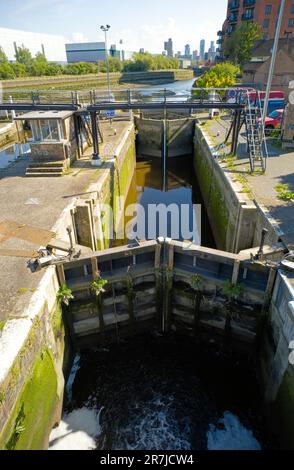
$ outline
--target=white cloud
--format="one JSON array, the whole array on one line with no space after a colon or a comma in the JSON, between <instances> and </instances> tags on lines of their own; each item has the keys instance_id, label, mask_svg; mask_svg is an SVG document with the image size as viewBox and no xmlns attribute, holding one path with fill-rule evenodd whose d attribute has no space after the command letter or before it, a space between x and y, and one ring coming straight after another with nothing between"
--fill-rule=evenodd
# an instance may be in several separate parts
<instances>
[{"instance_id":1,"label":"white cloud","mask_svg":"<svg viewBox=\"0 0 294 470\"><path fill-rule=\"evenodd\" d=\"M216 32L219 28L218 22L209 21L209 20L203 22L195 28L185 29L180 28L177 21L174 17L170 17L164 22L149 24L144 24L135 28L127 28L122 30L112 38L114 43L119 44L119 39L123 39L124 49L128 51L138 51L140 47L141 47L150 52L157 53L162 52L164 45L164 41L171 37L173 40L175 53L179 50L183 51L185 44L190 43L192 50L199 49L199 43L202 38L206 39L208 48L208 41L216 39Z\"/></svg>"},{"instance_id":2,"label":"white cloud","mask_svg":"<svg viewBox=\"0 0 294 470\"><path fill-rule=\"evenodd\" d=\"M74 32L72 35L72 41L75 43L89 42L88 36L87 38L84 34L85 33L79 32Z\"/></svg>"}]
</instances>

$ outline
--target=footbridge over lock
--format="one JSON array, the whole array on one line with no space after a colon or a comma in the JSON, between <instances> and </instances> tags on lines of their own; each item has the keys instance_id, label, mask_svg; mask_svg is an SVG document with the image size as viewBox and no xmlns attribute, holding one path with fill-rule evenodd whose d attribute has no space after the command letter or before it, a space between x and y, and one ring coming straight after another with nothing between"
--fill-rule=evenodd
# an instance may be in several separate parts
<instances>
[{"instance_id":1,"label":"footbridge over lock","mask_svg":"<svg viewBox=\"0 0 294 470\"><path fill-rule=\"evenodd\" d=\"M97 345L115 341L148 330L164 333L173 330L186 334L203 336L209 338L225 338L246 347L255 345L261 325L263 321L277 272L265 262L253 262L247 252L237 255L198 246L185 242L179 242L168 239L159 239L155 241L145 241L122 247L114 248L67 261L57 266L59 281L61 285L65 284L71 289L74 299L65 310L65 314L75 346L80 347ZM95 279L107 280L105 291L96 296L91 285ZM234 286L240 288L234 291Z\"/></svg>"},{"instance_id":2,"label":"footbridge over lock","mask_svg":"<svg viewBox=\"0 0 294 470\"><path fill-rule=\"evenodd\" d=\"M170 96L165 89L158 93L151 94L134 90L114 90L109 94L104 91L82 91L72 92L60 90L31 91L23 89L10 91L6 89L0 103L0 110L11 111L18 113L29 111L73 111L77 117L89 116L91 121L91 130L94 154L99 156L99 118L106 113L110 114L115 111L133 111L137 112L148 111L162 111L165 119L168 111L175 113L182 111L193 113L204 110L208 111L217 109L231 111L233 116L231 129L232 137L232 153L236 152L242 118L246 105L244 101L244 90L234 89L234 97L229 100L220 97L221 91L225 96L228 91L223 89L194 89L194 95L186 96Z\"/></svg>"}]
</instances>

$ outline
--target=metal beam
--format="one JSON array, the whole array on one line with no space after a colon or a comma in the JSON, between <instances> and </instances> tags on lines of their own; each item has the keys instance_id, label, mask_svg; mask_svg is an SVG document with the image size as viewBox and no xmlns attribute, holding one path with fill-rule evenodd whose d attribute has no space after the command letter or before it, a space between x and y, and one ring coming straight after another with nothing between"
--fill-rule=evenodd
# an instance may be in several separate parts
<instances>
[{"instance_id":1,"label":"metal beam","mask_svg":"<svg viewBox=\"0 0 294 470\"><path fill-rule=\"evenodd\" d=\"M245 107L243 105L234 103L228 103L202 102L200 103L194 102L134 102L130 103L124 102L113 102L111 103L101 103L89 106L87 109L88 112L92 112L104 110L117 110L140 109L224 109L241 110Z\"/></svg>"},{"instance_id":2,"label":"metal beam","mask_svg":"<svg viewBox=\"0 0 294 470\"><path fill-rule=\"evenodd\" d=\"M79 106L71 104L53 104L55 103L49 104L33 104L33 102L29 102L31 103L0 103L0 111L4 110L11 111L13 110L18 111L51 111L49 110L58 111L77 111L79 108Z\"/></svg>"},{"instance_id":3,"label":"metal beam","mask_svg":"<svg viewBox=\"0 0 294 470\"><path fill-rule=\"evenodd\" d=\"M30 102L22 102L6 103L0 102L0 110L5 110L9 111L13 110L18 111L47 111L54 110L58 111L67 110L76 111L81 114L86 114L106 110L153 109L161 109L165 110L170 109L193 109L197 110L210 109L221 109L242 110L244 106L238 103L234 103L220 102L218 103L206 101L196 102L198 101L180 102L165 101L161 102L113 102L109 103L105 102L99 103L82 108L78 103L41 103L33 100Z\"/></svg>"}]
</instances>

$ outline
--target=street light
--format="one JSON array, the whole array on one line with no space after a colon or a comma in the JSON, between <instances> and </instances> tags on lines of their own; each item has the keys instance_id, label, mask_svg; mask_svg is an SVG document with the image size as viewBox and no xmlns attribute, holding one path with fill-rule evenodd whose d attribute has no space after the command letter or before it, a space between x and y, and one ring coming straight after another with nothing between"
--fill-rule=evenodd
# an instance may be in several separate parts
<instances>
[{"instance_id":1,"label":"street light","mask_svg":"<svg viewBox=\"0 0 294 470\"><path fill-rule=\"evenodd\" d=\"M107 38L107 33L109 30L111 26L107 24L106 26L102 25L100 28L105 34L105 53L107 69L107 75L108 91L109 101L110 99L110 80L109 61L108 53Z\"/></svg>"}]
</instances>

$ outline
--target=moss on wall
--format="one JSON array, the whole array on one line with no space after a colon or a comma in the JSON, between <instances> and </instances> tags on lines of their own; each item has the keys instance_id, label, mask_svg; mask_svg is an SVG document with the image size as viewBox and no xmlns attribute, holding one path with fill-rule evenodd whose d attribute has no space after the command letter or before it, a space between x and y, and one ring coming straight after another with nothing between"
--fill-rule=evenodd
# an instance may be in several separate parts
<instances>
[{"instance_id":1,"label":"moss on wall","mask_svg":"<svg viewBox=\"0 0 294 470\"><path fill-rule=\"evenodd\" d=\"M127 150L120 168L116 168L115 174L114 185L114 192L113 207L115 220L115 224L117 222L116 217L118 214L119 209L117 206L117 198L121 196L126 198L128 190L130 186L131 180L133 176L135 165L136 153L135 146L135 142L132 140L131 144Z\"/></svg>"},{"instance_id":2,"label":"moss on wall","mask_svg":"<svg viewBox=\"0 0 294 470\"><path fill-rule=\"evenodd\" d=\"M230 214L227 208L222 189L219 185L217 179L214 177L212 163L206 159L204 153L199 144L195 149L194 164L196 174L203 198L205 200L206 208L214 235L218 248L224 250L228 249L227 244L227 236L229 224ZM203 140L200 136L200 141L205 145ZM199 131L195 133L199 137Z\"/></svg>"},{"instance_id":3,"label":"moss on wall","mask_svg":"<svg viewBox=\"0 0 294 470\"><path fill-rule=\"evenodd\" d=\"M221 191L215 183L211 191L210 200L210 208L212 220L214 231L217 235L218 246L220 249L227 250L227 233L229 221L229 213L227 209L226 204Z\"/></svg>"},{"instance_id":4,"label":"moss on wall","mask_svg":"<svg viewBox=\"0 0 294 470\"><path fill-rule=\"evenodd\" d=\"M51 430L58 401L57 392L57 377L51 352L45 348L36 358L27 379L4 427L0 435L0 449L13 450L36 450L46 448L48 437Z\"/></svg>"},{"instance_id":5,"label":"moss on wall","mask_svg":"<svg viewBox=\"0 0 294 470\"><path fill-rule=\"evenodd\" d=\"M60 302L58 302L52 314L52 327L55 338L59 337L64 331L63 316L62 311L62 307Z\"/></svg>"}]
</instances>

